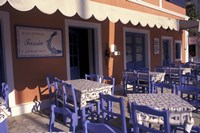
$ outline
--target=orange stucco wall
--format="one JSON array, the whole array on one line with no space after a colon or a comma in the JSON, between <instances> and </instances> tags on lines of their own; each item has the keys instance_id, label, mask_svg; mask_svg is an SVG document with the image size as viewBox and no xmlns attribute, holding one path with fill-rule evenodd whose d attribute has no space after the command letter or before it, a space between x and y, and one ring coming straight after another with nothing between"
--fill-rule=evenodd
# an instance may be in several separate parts
<instances>
[{"instance_id":1,"label":"orange stucco wall","mask_svg":"<svg viewBox=\"0 0 200 133\"><path fill-rule=\"evenodd\" d=\"M159 10L153 9L147 7L143 7L145 6L126 0L91 0L93 1L101 3L108 4L119 7L128 9L133 10L139 11L151 14L153 14L161 16L168 17L172 18L181 19L181 17L175 16L168 13L160 12ZM179 6L173 4L165 0L162 0L162 8L165 9L179 13L183 15L187 14L186 13L186 12L185 8L183 8ZM159 0L143 0L146 2L153 5L158 6L159 6Z\"/></svg>"},{"instance_id":2,"label":"orange stucco wall","mask_svg":"<svg viewBox=\"0 0 200 133\"><path fill-rule=\"evenodd\" d=\"M35 100L46 98L47 91L40 95L40 91L42 91L47 87L45 78L48 74L52 74L62 79L67 79L66 64L66 56L65 23L65 19L70 19L82 21L87 21L101 24L102 48L102 56L103 75L107 75L112 76L116 78L116 84L122 83L122 73L124 69L124 33L123 28L125 27L141 29L150 30L150 47L152 52L153 48L153 38L158 37L161 41L161 36L173 36L174 39L181 40L182 38L182 33L180 32L173 31L161 29L145 27L138 26L134 26L130 23L125 25L120 22L114 23L111 22L107 19L101 22L98 21L93 17L88 20L83 20L77 15L69 18L69 17L64 16L58 11L52 15L48 15L41 12L36 8L26 12L21 12L14 9L7 3L0 7L0 11L6 11L10 13L11 40L12 46L13 65L15 94L16 100L16 104L31 102ZM17 25L21 25L39 27L61 29L63 33L63 42L64 56L56 58L17 58L16 49L16 41L15 26ZM133 3L127 1L113 0L101 0L101 2L108 3L112 5L125 6L138 10L147 12L151 9L144 8L138 5L137 6ZM112 56L109 58L104 58L104 53L108 46L113 43L117 45L117 49L121 52L121 56ZM153 69L156 65L160 65L161 54L155 56L151 51L151 57L155 60L151 60L151 68ZM162 15L164 14L157 11L150 10L156 14ZM166 14L163 16L172 16ZM94 1L100 1L99 0Z\"/></svg>"}]
</instances>

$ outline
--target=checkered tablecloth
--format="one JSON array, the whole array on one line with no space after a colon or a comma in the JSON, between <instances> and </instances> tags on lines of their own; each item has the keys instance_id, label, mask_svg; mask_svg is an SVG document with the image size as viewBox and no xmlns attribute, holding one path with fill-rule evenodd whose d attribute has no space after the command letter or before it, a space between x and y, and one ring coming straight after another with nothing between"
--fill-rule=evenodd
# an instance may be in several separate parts
<instances>
[{"instance_id":1,"label":"checkered tablecloth","mask_svg":"<svg viewBox=\"0 0 200 133\"><path fill-rule=\"evenodd\" d=\"M170 69L171 69L171 73L178 73L179 69L178 67L166 67L167 71L166 69L166 73L169 74L170 73ZM180 68L180 70L182 74L191 73L192 68L186 68L182 67L184 68Z\"/></svg>"},{"instance_id":2,"label":"checkered tablecloth","mask_svg":"<svg viewBox=\"0 0 200 133\"><path fill-rule=\"evenodd\" d=\"M165 77L165 73L163 72L150 72L150 75L151 81L158 82L163 82ZM122 75L132 77L130 76L134 77L137 77L137 72L124 72L127 73ZM143 76L147 76L147 73L140 73L142 72L138 73L140 77Z\"/></svg>"},{"instance_id":3,"label":"checkered tablecloth","mask_svg":"<svg viewBox=\"0 0 200 133\"><path fill-rule=\"evenodd\" d=\"M191 127L193 126L194 122L194 121L192 117L192 111L195 110L195 107L194 107L184 100L182 99L177 95L169 93L159 93L155 94L128 94L127 97L129 104L133 102L134 102L139 105L143 105L151 107L158 110L169 110L170 120L170 124L177 125L188 125ZM156 121L153 118L153 121L150 121L148 122L157 123L155 122L159 123L160 121L161 120Z\"/></svg>"},{"instance_id":4,"label":"checkered tablecloth","mask_svg":"<svg viewBox=\"0 0 200 133\"><path fill-rule=\"evenodd\" d=\"M89 101L94 100L99 98L99 93L110 94L111 94L111 91L112 85L98 82L89 80L82 79L78 79L76 80L70 80L66 81L66 83L71 84L73 84L75 91L77 102L79 102L81 108L87 105L87 101Z\"/></svg>"},{"instance_id":5,"label":"checkered tablecloth","mask_svg":"<svg viewBox=\"0 0 200 133\"><path fill-rule=\"evenodd\" d=\"M10 113L6 108L5 104L6 104L5 100L1 97L0 98L0 123L4 121L10 114Z\"/></svg>"}]
</instances>

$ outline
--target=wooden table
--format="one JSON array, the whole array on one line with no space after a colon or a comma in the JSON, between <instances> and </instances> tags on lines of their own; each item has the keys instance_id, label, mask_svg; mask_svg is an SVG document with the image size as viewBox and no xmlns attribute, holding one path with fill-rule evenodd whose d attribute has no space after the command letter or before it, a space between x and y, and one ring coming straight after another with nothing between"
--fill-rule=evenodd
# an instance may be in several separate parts
<instances>
[{"instance_id":1,"label":"wooden table","mask_svg":"<svg viewBox=\"0 0 200 133\"><path fill-rule=\"evenodd\" d=\"M152 94L148 93L150 94L129 94L128 93L127 98L130 106L132 102L134 102L139 105L143 105L151 107L158 110L165 110L163 109L169 110L170 120L170 124L175 125L182 125L186 124L187 126L191 128L194 124L194 121L192 115L192 111L195 110L195 107L194 107L187 102L182 99L177 95L169 93L162 93ZM155 123L159 124L159 119L155 120L156 119L152 119L144 120L143 118L143 121L147 122L156 124ZM161 122L160 124L162 124ZM191 130L190 128L189 130Z\"/></svg>"},{"instance_id":2,"label":"wooden table","mask_svg":"<svg viewBox=\"0 0 200 133\"><path fill-rule=\"evenodd\" d=\"M71 84L73 84L75 91L75 93L77 101L78 102L80 103L80 108L81 108L87 105L87 101L89 101L94 100L99 98L99 93L110 94L111 94L111 91L112 85L98 82L89 80L81 79L78 79L74 80L70 80L66 81L66 83Z\"/></svg>"}]
</instances>

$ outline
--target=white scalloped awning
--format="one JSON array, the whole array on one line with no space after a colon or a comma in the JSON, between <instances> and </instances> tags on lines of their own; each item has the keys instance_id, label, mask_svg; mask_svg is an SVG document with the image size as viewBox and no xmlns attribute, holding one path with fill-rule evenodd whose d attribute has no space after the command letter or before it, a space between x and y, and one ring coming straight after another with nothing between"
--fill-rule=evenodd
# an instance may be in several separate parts
<instances>
[{"instance_id":1,"label":"white scalloped awning","mask_svg":"<svg viewBox=\"0 0 200 133\"><path fill-rule=\"evenodd\" d=\"M154 27L155 25L158 29L159 28L163 27L164 29L179 30L178 21L178 20L171 18L164 17L150 14L132 10L113 6L109 5L103 4L89 0L0 0L0 6L4 4L8 1L12 7L18 10L23 11L27 11L31 10L35 6L41 11L44 13L48 14L52 14L58 10L64 15L69 17L73 16L77 13L80 17L84 19L88 19L93 16L98 20L101 21L105 20L107 18L112 22L116 22L120 20L123 24L127 24L129 21L134 25L140 24L145 27L146 26Z\"/></svg>"}]
</instances>

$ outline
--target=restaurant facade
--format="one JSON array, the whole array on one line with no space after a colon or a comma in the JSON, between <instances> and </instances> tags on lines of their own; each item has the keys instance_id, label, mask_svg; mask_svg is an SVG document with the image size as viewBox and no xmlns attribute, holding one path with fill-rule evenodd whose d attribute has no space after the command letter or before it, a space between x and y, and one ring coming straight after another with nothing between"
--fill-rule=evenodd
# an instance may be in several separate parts
<instances>
[{"instance_id":1,"label":"restaurant facade","mask_svg":"<svg viewBox=\"0 0 200 133\"><path fill-rule=\"evenodd\" d=\"M24 0L20 1L14 0L10 1L6 0L0 0L1 56L1 82L6 81L10 87L9 102L13 116L38 110L49 106L48 94L46 78L49 75L53 75L61 79L66 80L84 78L84 74L89 73L95 73L101 75L116 77L116 84L122 84L123 75L122 74L125 69L129 69L133 64L137 64L142 67L148 67L153 71L154 67L161 65L165 62L170 63L179 63L188 61L188 33L184 30L180 30L179 20L187 20L186 11L183 4L168 0L88 0L60 0L59 2L55 0Z\"/></svg>"}]
</instances>

